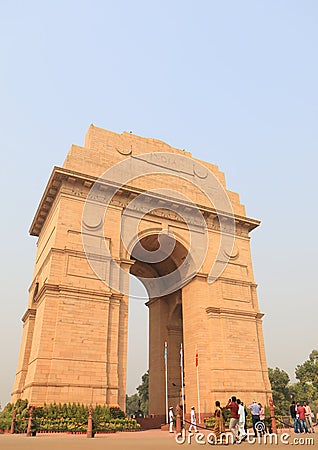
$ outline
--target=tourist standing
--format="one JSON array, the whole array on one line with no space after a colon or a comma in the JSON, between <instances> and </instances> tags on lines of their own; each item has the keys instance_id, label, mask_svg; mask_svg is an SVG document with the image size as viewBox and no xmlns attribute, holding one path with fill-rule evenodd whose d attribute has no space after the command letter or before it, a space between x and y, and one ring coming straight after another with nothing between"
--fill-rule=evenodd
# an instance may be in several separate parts
<instances>
[{"instance_id":1,"label":"tourist standing","mask_svg":"<svg viewBox=\"0 0 318 450\"><path fill-rule=\"evenodd\" d=\"M312 412L310 407L308 403L307 405L307 402L303 402L303 405L305 409L305 413L306 423L308 430L309 431L313 433L315 432L314 429L312 421Z\"/></svg>"},{"instance_id":2,"label":"tourist standing","mask_svg":"<svg viewBox=\"0 0 318 450\"><path fill-rule=\"evenodd\" d=\"M245 418L245 426L244 424L245 433L247 433L247 413L248 415L246 407L242 401L241 400L241 404L244 408Z\"/></svg>"},{"instance_id":3,"label":"tourist standing","mask_svg":"<svg viewBox=\"0 0 318 450\"><path fill-rule=\"evenodd\" d=\"M260 421L263 423L264 435L267 430L265 420L265 408L261 405L263 404L259 403L260 409Z\"/></svg>"},{"instance_id":4,"label":"tourist standing","mask_svg":"<svg viewBox=\"0 0 318 450\"><path fill-rule=\"evenodd\" d=\"M196 416L195 407L193 406L191 407L190 420L191 424L190 424L188 432L189 431L190 432L193 428L196 434L197 433L196 420Z\"/></svg>"},{"instance_id":5,"label":"tourist standing","mask_svg":"<svg viewBox=\"0 0 318 450\"><path fill-rule=\"evenodd\" d=\"M254 400L252 404L247 408L251 410L252 417L252 421L254 433L254 436L257 437L257 431L255 426L257 422L260 422L260 411L261 409L258 403Z\"/></svg>"},{"instance_id":6,"label":"tourist standing","mask_svg":"<svg viewBox=\"0 0 318 450\"><path fill-rule=\"evenodd\" d=\"M170 407L169 410L169 432L172 433L173 433L173 424L174 418L173 407Z\"/></svg>"},{"instance_id":7,"label":"tourist standing","mask_svg":"<svg viewBox=\"0 0 318 450\"><path fill-rule=\"evenodd\" d=\"M299 402L297 402L297 407L296 416L299 415L299 419L301 431L302 432L308 433L308 429L306 424L305 407L299 404Z\"/></svg>"},{"instance_id":8,"label":"tourist standing","mask_svg":"<svg viewBox=\"0 0 318 450\"><path fill-rule=\"evenodd\" d=\"M239 417L238 413L239 405L238 407L236 396L232 396L229 400L225 408L230 409L231 413L230 423L229 427L234 437L234 440L237 441L238 439L238 427Z\"/></svg>"},{"instance_id":9,"label":"tourist standing","mask_svg":"<svg viewBox=\"0 0 318 450\"><path fill-rule=\"evenodd\" d=\"M239 407L238 409L238 413L239 417L238 423L239 441L237 442L241 442L247 437L247 433L245 431L245 409L243 405L240 400L241 399L237 399L237 403Z\"/></svg>"},{"instance_id":10,"label":"tourist standing","mask_svg":"<svg viewBox=\"0 0 318 450\"><path fill-rule=\"evenodd\" d=\"M225 423L222 410L220 406L220 402L216 400L215 404L216 408L214 414L215 422L214 429L214 433L216 437L218 442L222 444L220 435L225 432Z\"/></svg>"},{"instance_id":11,"label":"tourist standing","mask_svg":"<svg viewBox=\"0 0 318 450\"><path fill-rule=\"evenodd\" d=\"M294 431L295 433L299 433L300 429L300 425L299 420L297 416L296 409L296 404L293 400L290 406L290 414L292 418L294 421Z\"/></svg>"}]
</instances>

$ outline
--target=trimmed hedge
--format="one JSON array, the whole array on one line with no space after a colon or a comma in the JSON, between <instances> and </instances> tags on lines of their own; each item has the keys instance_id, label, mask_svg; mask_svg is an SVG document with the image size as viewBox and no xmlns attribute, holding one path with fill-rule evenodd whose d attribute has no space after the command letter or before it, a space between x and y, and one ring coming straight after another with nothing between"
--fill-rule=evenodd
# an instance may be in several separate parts
<instances>
[{"instance_id":1,"label":"trimmed hedge","mask_svg":"<svg viewBox=\"0 0 318 450\"><path fill-rule=\"evenodd\" d=\"M35 407L33 411L32 431L45 432L64 432L81 433L87 431L88 413L88 406L78 403L58 404L54 403L40 407ZM125 413L117 407L110 407L107 405L96 405L93 411L93 432L110 432L134 430L139 430L140 426L135 420L126 418ZM15 408L17 412L15 426L16 433L25 433L27 429L29 416L29 406L27 400L18 400L15 404L9 403L0 414L0 430L9 430Z\"/></svg>"}]
</instances>

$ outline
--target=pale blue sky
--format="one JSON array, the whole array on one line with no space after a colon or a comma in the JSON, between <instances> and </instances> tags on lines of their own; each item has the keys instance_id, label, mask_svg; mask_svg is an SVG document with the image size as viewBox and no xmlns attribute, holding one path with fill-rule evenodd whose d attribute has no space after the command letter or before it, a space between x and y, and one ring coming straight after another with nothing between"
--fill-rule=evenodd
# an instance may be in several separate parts
<instances>
[{"instance_id":1,"label":"pale blue sky","mask_svg":"<svg viewBox=\"0 0 318 450\"><path fill-rule=\"evenodd\" d=\"M3 406L8 400L17 363L22 325L20 320L27 306L27 290L32 278L36 239L27 235L29 226L53 166L61 165L71 144L83 144L85 133L90 123L118 132L129 131L142 136L158 138L174 146L191 151L195 157L217 164L226 176L228 188L239 193L249 216L262 220L262 226L252 233L252 246L260 309L265 312L264 327L268 365L281 367L292 375L295 365L304 361L317 345L317 252L316 221L318 117L318 4L315 0L213 1L162 0L158 1L7 1L0 3L0 104L2 221L1 296L0 339L2 350L0 381L0 400ZM146 308L134 301L139 326L130 345L129 390L130 394L146 369L146 313ZM136 347L143 349L144 358L139 362L136 358Z\"/></svg>"}]
</instances>

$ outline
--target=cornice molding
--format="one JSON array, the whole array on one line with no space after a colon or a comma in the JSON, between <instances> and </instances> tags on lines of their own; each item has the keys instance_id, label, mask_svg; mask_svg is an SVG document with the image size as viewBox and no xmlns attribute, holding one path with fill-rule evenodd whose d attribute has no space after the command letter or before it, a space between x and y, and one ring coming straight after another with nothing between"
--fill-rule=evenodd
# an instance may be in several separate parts
<instances>
[{"instance_id":1,"label":"cornice molding","mask_svg":"<svg viewBox=\"0 0 318 450\"><path fill-rule=\"evenodd\" d=\"M36 309L32 308L28 308L24 315L23 314L22 320L24 324L28 319L30 320L32 319L34 320L36 316Z\"/></svg>"},{"instance_id":2,"label":"cornice molding","mask_svg":"<svg viewBox=\"0 0 318 450\"><path fill-rule=\"evenodd\" d=\"M71 195L85 199L91 187L99 178L81 173L58 167L54 167L29 230L30 234L38 237L59 191L63 183L68 182L69 186L65 193L67 195ZM111 205L125 208L131 200L140 194L147 195L151 202L151 197L158 199L154 194L149 193L145 190L134 187L128 186L118 186L118 190L113 199ZM178 208L193 209L192 205L175 198L167 197L163 201L163 210L157 209L153 212L147 213L154 216L165 217L171 220L184 223L182 217L172 211L165 211L164 206L174 205L173 209ZM254 219L238 215L234 215L236 228L236 235L244 237L248 237L248 233L261 224L259 220ZM219 225L216 209L198 204L198 206L204 217L208 228L213 231L219 231ZM106 189L108 185L113 187L115 184L105 182L103 188ZM102 193L94 200L103 202ZM229 217L228 213L224 213L222 217ZM227 228L223 226L224 232L227 232ZM145 212L140 209L139 213Z\"/></svg>"},{"instance_id":3,"label":"cornice molding","mask_svg":"<svg viewBox=\"0 0 318 450\"><path fill-rule=\"evenodd\" d=\"M110 290L100 291L102 290L92 290L79 287L75 288L63 285L53 284L49 283L45 283L41 288L39 293L34 301L34 305L38 306L46 295L67 295L68 298L81 298L87 300L104 302L109 300L112 295L113 295Z\"/></svg>"},{"instance_id":4,"label":"cornice molding","mask_svg":"<svg viewBox=\"0 0 318 450\"><path fill-rule=\"evenodd\" d=\"M239 310L227 308L219 307L207 307L206 310L206 314L207 312L209 318L211 318L217 316L228 316L238 318L238 317L248 319L259 319L259 320L263 318L264 314L257 311L253 311Z\"/></svg>"},{"instance_id":5,"label":"cornice molding","mask_svg":"<svg viewBox=\"0 0 318 450\"><path fill-rule=\"evenodd\" d=\"M70 387L74 388L75 387L81 389L79 388L98 389L112 389L119 390L118 386L110 385L106 385L84 384L64 383L48 382L44 383L36 382L31 382L23 387L23 391L32 387ZM39 358L37 359L41 359L43 358Z\"/></svg>"}]
</instances>

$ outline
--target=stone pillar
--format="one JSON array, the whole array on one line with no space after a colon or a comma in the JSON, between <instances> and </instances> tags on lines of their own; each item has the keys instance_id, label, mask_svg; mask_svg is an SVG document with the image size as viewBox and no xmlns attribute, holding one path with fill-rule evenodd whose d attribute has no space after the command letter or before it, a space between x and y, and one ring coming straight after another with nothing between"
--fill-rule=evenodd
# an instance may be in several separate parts
<instances>
[{"instance_id":1,"label":"stone pillar","mask_svg":"<svg viewBox=\"0 0 318 450\"><path fill-rule=\"evenodd\" d=\"M29 308L24 315L22 319L23 323L22 341L21 343L19 361L12 393L11 403L15 403L19 398L24 398L23 394L22 394L28 370L28 366L32 345L33 336L36 313L36 309Z\"/></svg>"},{"instance_id":2,"label":"stone pillar","mask_svg":"<svg viewBox=\"0 0 318 450\"><path fill-rule=\"evenodd\" d=\"M274 406L272 398L270 398L269 401L270 413L272 428L272 432L276 434L277 432L276 422L275 415L275 406Z\"/></svg>"},{"instance_id":3,"label":"stone pillar","mask_svg":"<svg viewBox=\"0 0 318 450\"><path fill-rule=\"evenodd\" d=\"M93 420L92 415L93 411L92 406L90 406L88 412L88 419L87 434L87 438L93 438Z\"/></svg>"},{"instance_id":4,"label":"stone pillar","mask_svg":"<svg viewBox=\"0 0 318 450\"><path fill-rule=\"evenodd\" d=\"M168 342L168 398L169 406L175 407L181 403L181 383L180 360L180 347L183 342L182 310L182 294L180 290L167 296L169 311L169 316L167 325L168 335L167 344Z\"/></svg>"},{"instance_id":5,"label":"stone pillar","mask_svg":"<svg viewBox=\"0 0 318 450\"><path fill-rule=\"evenodd\" d=\"M119 349L119 334L120 300L120 296L113 294L110 299L109 311L108 334L107 361L107 392L106 403L109 405L118 405L118 392L119 378L118 371Z\"/></svg>"},{"instance_id":6,"label":"stone pillar","mask_svg":"<svg viewBox=\"0 0 318 450\"><path fill-rule=\"evenodd\" d=\"M149 414L161 415L165 416L165 384L164 353L164 343L167 339L167 329L168 307L167 302L165 302L163 298L159 298L155 299L151 299L147 304L149 308Z\"/></svg>"},{"instance_id":7,"label":"stone pillar","mask_svg":"<svg viewBox=\"0 0 318 450\"><path fill-rule=\"evenodd\" d=\"M196 357L196 346L198 347L199 359L199 369L200 397L201 401L200 410L201 414L206 411L211 411L211 369L211 343L209 338L206 308L208 301L207 294L208 285L205 277L197 276L186 286L182 290L183 338L184 336L184 355L185 413L190 413L191 406L195 406L197 414L199 410L197 390Z\"/></svg>"},{"instance_id":8,"label":"stone pillar","mask_svg":"<svg viewBox=\"0 0 318 450\"><path fill-rule=\"evenodd\" d=\"M15 430L15 423L16 419L17 411L15 408L14 410L12 419L11 424L10 434L14 434Z\"/></svg>"},{"instance_id":9,"label":"stone pillar","mask_svg":"<svg viewBox=\"0 0 318 450\"><path fill-rule=\"evenodd\" d=\"M264 340L263 334L262 321L262 316L264 315L259 314L256 319L257 335L258 341L258 345L260 361L261 366L262 370L262 378L266 395L266 400L268 400L263 403L268 403L271 398L272 394L271 387L268 375L268 369L266 359Z\"/></svg>"},{"instance_id":10,"label":"stone pillar","mask_svg":"<svg viewBox=\"0 0 318 450\"><path fill-rule=\"evenodd\" d=\"M181 431L181 423L182 411L179 405L177 405L176 412L176 433L180 433Z\"/></svg>"},{"instance_id":11,"label":"stone pillar","mask_svg":"<svg viewBox=\"0 0 318 450\"><path fill-rule=\"evenodd\" d=\"M177 405L181 402L180 394L181 390L181 383L180 360L180 345L182 342L182 326L177 325L173 328L169 328L168 331L168 391L168 399L169 407L171 406L175 407Z\"/></svg>"},{"instance_id":12,"label":"stone pillar","mask_svg":"<svg viewBox=\"0 0 318 450\"><path fill-rule=\"evenodd\" d=\"M119 320L119 326L118 333L119 333L118 348L118 403L121 409L124 411L126 410L126 387L127 367L126 369L127 361L128 332L128 306L129 300L127 295L123 295L120 301Z\"/></svg>"},{"instance_id":13,"label":"stone pillar","mask_svg":"<svg viewBox=\"0 0 318 450\"><path fill-rule=\"evenodd\" d=\"M32 435L32 428L33 412L33 407L31 406L29 410L29 416L27 430L26 436L29 437L33 436Z\"/></svg>"}]
</instances>

